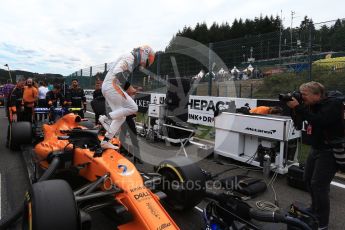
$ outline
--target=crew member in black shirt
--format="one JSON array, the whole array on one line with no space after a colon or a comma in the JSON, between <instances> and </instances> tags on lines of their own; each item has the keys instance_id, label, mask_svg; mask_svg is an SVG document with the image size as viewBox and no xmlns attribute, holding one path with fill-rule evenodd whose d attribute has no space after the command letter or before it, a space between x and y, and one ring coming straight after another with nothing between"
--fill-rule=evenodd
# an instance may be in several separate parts
<instances>
[{"instance_id":1,"label":"crew member in black shirt","mask_svg":"<svg viewBox=\"0 0 345 230\"><path fill-rule=\"evenodd\" d=\"M7 136L6 147L9 147L10 127L10 126L12 122L23 121L23 113L24 109L23 100L24 87L25 83L25 78L22 78L17 81L17 83L15 87L9 95L8 100L8 108L9 112L8 121L9 121L8 125Z\"/></svg>"},{"instance_id":2,"label":"crew member in black shirt","mask_svg":"<svg viewBox=\"0 0 345 230\"><path fill-rule=\"evenodd\" d=\"M74 79L73 78L71 87L69 89L66 94L66 101L67 101L69 106L73 108L84 108L78 112L81 118L84 118L84 114L86 111L86 99L84 91L80 86L79 88L79 84L77 79Z\"/></svg>"},{"instance_id":3,"label":"crew member in black shirt","mask_svg":"<svg viewBox=\"0 0 345 230\"><path fill-rule=\"evenodd\" d=\"M105 99L102 93L101 86L102 86L102 82L101 81L97 81L95 85L95 89L93 93L93 100L91 103L92 108L95 113L95 125L100 125L100 123L98 120L100 115L105 115L106 113L105 103Z\"/></svg>"},{"instance_id":4,"label":"crew member in black shirt","mask_svg":"<svg viewBox=\"0 0 345 230\"><path fill-rule=\"evenodd\" d=\"M49 114L49 121L55 121L55 115L54 108L57 108L58 104L58 100L61 106L65 106L66 104L66 102L62 93L61 92L61 86L57 84L55 84L52 90L47 92L46 96L46 100L48 105L51 110Z\"/></svg>"}]
</instances>

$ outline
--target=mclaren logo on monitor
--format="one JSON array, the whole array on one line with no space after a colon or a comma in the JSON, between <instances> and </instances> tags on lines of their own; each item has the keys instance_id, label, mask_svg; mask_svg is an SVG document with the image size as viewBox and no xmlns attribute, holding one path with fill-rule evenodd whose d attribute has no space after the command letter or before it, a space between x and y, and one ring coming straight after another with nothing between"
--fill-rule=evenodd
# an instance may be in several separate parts
<instances>
[{"instance_id":1,"label":"mclaren logo on monitor","mask_svg":"<svg viewBox=\"0 0 345 230\"><path fill-rule=\"evenodd\" d=\"M271 135L275 133L277 131L275 130L266 130L254 128L248 127L246 127L245 130L246 130L259 133L269 134Z\"/></svg>"}]
</instances>

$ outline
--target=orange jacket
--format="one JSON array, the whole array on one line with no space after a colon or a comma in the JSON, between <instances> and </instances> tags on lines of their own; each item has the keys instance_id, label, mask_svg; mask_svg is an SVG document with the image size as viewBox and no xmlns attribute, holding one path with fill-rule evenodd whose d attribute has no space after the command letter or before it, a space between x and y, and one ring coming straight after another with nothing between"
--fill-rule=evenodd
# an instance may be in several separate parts
<instances>
[{"instance_id":1,"label":"orange jacket","mask_svg":"<svg viewBox=\"0 0 345 230\"><path fill-rule=\"evenodd\" d=\"M37 88L32 86L32 87L25 86L24 88L23 99L24 104L30 104L32 105L36 100L37 102L38 96L38 92Z\"/></svg>"},{"instance_id":2,"label":"orange jacket","mask_svg":"<svg viewBox=\"0 0 345 230\"><path fill-rule=\"evenodd\" d=\"M258 106L260 107L256 107L250 110L250 113L261 114L270 114L271 110L271 107L263 106Z\"/></svg>"}]
</instances>

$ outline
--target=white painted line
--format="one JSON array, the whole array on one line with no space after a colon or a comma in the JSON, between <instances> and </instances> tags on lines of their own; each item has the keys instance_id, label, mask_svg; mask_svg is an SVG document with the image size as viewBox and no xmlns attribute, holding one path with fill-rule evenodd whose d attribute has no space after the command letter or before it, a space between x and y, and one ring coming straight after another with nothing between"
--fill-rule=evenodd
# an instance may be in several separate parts
<instances>
[{"instance_id":1,"label":"white painted line","mask_svg":"<svg viewBox=\"0 0 345 230\"><path fill-rule=\"evenodd\" d=\"M345 185L337 182L332 181L331 184L338 187L343 188L345 189Z\"/></svg>"},{"instance_id":2,"label":"white painted line","mask_svg":"<svg viewBox=\"0 0 345 230\"><path fill-rule=\"evenodd\" d=\"M88 111L85 112L93 115L95 115L95 113Z\"/></svg>"},{"instance_id":3,"label":"white painted line","mask_svg":"<svg viewBox=\"0 0 345 230\"><path fill-rule=\"evenodd\" d=\"M194 208L201 212L202 213L203 213L203 209L202 209L197 206L194 207Z\"/></svg>"}]
</instances>

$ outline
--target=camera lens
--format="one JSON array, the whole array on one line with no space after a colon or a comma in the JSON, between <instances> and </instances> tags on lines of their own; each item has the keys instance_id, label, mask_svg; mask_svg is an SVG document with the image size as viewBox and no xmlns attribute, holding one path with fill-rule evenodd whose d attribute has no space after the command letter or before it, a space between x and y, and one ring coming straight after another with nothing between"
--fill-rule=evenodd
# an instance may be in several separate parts
<instances>
[{"instance_id":1,"label":"camera lens","mask_svg":"<svg viewBox=\"0 0 345 230\"><path fill-rule=\"evenodd\" d=\"M292 95L286 94L279 94L279 100L282 101L290 101L292 99L291 96Z\"/></svg>"}]
</instances>

